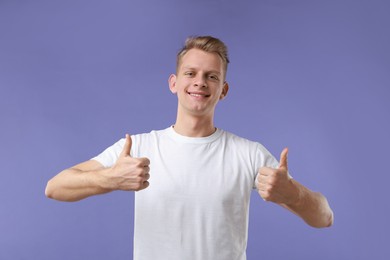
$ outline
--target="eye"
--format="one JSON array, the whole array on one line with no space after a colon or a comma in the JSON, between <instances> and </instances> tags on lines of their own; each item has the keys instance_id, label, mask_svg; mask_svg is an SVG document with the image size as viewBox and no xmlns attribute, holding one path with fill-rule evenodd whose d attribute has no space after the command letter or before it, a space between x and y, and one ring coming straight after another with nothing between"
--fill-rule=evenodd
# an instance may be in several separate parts
<instances>
[{"instance_id":1,"label":"eye","mask_svg":"<svg viewBox=\"0 0 390 260\"><path fill-rule=\"evenodd\" d=\"M194 76L194 72L190 71L188 71L184 73L185 76L189 76L190 77Z\"/></svg>"},{"instance_id":2,"label":"eye","mask_svg":"<svg viewBox=\"0 0 390 260\"><path fill-rule=\"evenodd\" d=\"M209 78L213 80L218 81L219 79L217 75L211 74L210 76L209 74Z\"/></svg>"}]
</instances>

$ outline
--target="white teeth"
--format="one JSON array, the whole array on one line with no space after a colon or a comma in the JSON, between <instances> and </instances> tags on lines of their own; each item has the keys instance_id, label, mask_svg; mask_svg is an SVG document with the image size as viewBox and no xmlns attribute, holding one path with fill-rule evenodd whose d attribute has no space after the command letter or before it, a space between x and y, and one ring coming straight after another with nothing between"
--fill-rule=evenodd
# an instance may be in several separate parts
<instances>
[{"instance_id":1,"label":"white teeth","mask_svg":"<svg viewBox=\"0 0 390 260\"><path fill-rule=\"evenodd\" d=\"M191 93L187 93L190 95L196 97L207 97L208 95L203 94Z\"/></svg>"}]
</instances>

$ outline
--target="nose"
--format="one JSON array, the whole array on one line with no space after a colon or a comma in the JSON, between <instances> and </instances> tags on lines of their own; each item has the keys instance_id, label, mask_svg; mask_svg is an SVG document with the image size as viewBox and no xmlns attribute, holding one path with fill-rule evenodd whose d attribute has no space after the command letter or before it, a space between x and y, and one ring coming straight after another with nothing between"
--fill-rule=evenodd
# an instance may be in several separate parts
<instances>
[{"instance_id":1,"label":"nose","mask_svg":"<svg viewBox=\"0 0 390 260\"><path fill-rule=\"evenodd\" d=\"M194 78L194 86L202 88L206 88L207 86L207 82L205 78L205 75L204 75L200 73Z\"/></svg>"}]
</instances>

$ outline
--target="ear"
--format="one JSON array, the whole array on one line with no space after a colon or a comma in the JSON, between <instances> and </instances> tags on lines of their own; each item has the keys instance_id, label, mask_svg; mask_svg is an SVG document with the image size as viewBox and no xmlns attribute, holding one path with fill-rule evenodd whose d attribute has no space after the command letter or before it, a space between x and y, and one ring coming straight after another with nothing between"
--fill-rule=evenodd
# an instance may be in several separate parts
<instances>
[{"instance_id":1,"label":"ear","mask_svg":"<svg viewBox=\"0 0 390 260\"><path fill-rule=\"evenodd\" d=\"M223 87L222 92L220 96L220 100L223 100L227 95L229 88L229 86L227 82L225 80Z\"/></svg>"},{"instance_id":2,"label":"ear","mask_svg":"<svg viewBox=\"0 0 390 260\"><path fill-rule=\"evenodd\" d=\"M177 92L176 85L176 76L175 74L171 74L168 80L169 86L170 91L174 94L178 93Z\"/></svg>"}]
</instances>

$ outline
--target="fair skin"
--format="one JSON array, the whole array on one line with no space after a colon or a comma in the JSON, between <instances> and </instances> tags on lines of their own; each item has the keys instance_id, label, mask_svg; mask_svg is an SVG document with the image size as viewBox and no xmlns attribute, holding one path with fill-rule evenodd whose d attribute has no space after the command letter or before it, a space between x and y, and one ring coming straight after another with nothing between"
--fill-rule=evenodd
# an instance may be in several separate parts
<instances>
[{"instance_id":1,"label":"fair skin","mask_svg":"<svg viewBox=\"0 0 390 260\"><path fill-rule=\"evenodd\" d=\"M173 130L182 135L192 137L201 137L208 136L215 132L214 119L215 108L219 101L226 97L229 87L225 80L225 73L222 60L217 54L209 53L196 49L190 49L182 58L176 74L172 74L169 78L169 88L178 98L177 118ZM145 158L134 158L130 155L131 145L131 138L126 134L126 141L122 152L114 167L106 168L96 161L87 161L65 170L60 173L48 182L46 189L46 195L51 198L64 201L77 201L93 195L102 194L116 190L137 191L147 188L149 184L149 160ZM259 195L266 201L278 204L302 218L306 223L314 227L327 227L333 224L333 214L325 197L319 193L313 192L288 176L287 157L288 150L284 149L281 154L280 165L277 169L263 167L259 170L256 180Z\"/></svg>"},{"instance_id":2,"label":"fair skin","mask_svg":"<svg viewBox=\"0 0 390 260\"><path fill-rule=\"evenodd\" d=\"M78 201L93 195L102 194L117 190L130 191L138 191L149 187L149 159L145 158L133 158L130 154L132 143L130 136L126 134L126 139L124 147L116 163L113 167L106 168L97 161L91 160L81 163L63 171L49 180L45 192L46 196L57 200L70 202L74 201Z\"/></svg>"},{"instance_id":3,"label":"fair skin","mask_svg":"<svg viewBox=\"0 0 390 260\"><path fill-rule=\"evenodd\" d=\"M214 117L214 113L217 103L226 96L229 88L227 83L224 81L225 75L223 68L223 64L220 57L216 54L212 54L196 49L190 49L184 56L178 69L177 75L172 74L169 78L169 86L172 93L177 95L178 101L177 119L174 127L175 131L184 136L196 137L209 136L216 130L213 123Z\"/></svg>"},{"instance_id":4,"label":"fair skin","mask_svg":"<svg viewBox=\"0 0 390 260\"><path fill-rule=\"evenodd\" d=\"M264 167L260 168L259 172L256 179L256 184L259 195L263 198L264 201L269 201L277 204L289 210L303 219L310 226L319 228L324 227L330 227L333 223L333 213L325 197L321 194L310 190L290 177L288 173L288 165L287 161L288 149L286 148L281 152L280 159L280 163L278 168L274 168Z\"/></svg>"}]
</instances>

